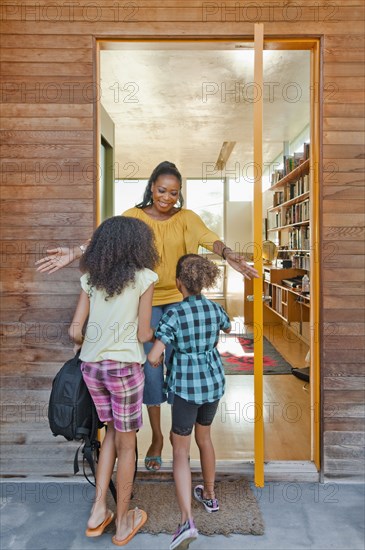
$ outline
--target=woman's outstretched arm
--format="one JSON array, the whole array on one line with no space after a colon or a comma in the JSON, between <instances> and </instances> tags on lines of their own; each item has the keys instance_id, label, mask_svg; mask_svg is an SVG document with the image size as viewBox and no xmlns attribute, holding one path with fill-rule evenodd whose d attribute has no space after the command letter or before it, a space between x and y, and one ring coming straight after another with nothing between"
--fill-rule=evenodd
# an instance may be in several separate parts
<instances>
[{"instance_id":1,"label":"woman's outstretched arm","mask_svg":"<svg viewBox=\"0 0 365 550\"><path fill-rule=\"evenodd\" d=\"M77 259L81 257L86 248L88 243L77 246L71 247L60 247L52 249L47 249L47 256L44 257L35 262L35 265L37 265L37 271L42 272L52 273L68 265Z\"/></svg>"},{"instance_id":2,"label":"woman's outstretched arm","mask_svg":"<svg viewBox=\"0 0 365 550\"><path fill-rule=\"evenodd\" d=\"M229 247L221 241L215 241L213 244L213 252L218 255L225 259L231 267L243 275L244 277L249 279L254 278L259 278L259 274L255 268L247 263L244 258L244 253L240 252L235 252Z\"/></svg>"}]
</instances>

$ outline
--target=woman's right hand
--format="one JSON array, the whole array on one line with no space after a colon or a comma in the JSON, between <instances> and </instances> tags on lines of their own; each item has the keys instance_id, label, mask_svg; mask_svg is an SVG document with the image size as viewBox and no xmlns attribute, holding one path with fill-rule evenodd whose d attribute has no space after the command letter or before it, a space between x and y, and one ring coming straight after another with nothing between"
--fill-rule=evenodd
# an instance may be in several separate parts
<instances>
[{"instance_id":1,"label":"woman's right hand","mask_svg":"<svg viewBox=\"0 0 365 550\"><path fill-rule=\"evenodd\" d=\"M80 255L78 255L74 248L62 247L58 247L58 248L46 250L48 255L35 262L36 266L38 264L37 271L42 272L52 273L68 265L72 262L77 258L81 256L81 249L80 251Z\"/></svg>"}]
</instances>

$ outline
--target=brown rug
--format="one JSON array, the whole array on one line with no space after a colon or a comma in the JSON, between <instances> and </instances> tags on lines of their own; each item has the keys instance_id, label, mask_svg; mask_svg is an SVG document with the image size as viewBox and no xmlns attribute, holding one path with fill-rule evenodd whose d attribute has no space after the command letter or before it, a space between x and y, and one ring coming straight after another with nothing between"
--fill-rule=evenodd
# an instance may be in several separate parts
<instances>
[{"instance_id":1,"label":"brown rug","mask_svg":"<svg viewBox=\"0 0 365 550\"><path fill-rule=\"evenodd\" d=\"M219 534L228 536L234 533L260 535L264 535L264 523L255 497L247 481L240 479L217 481L216 486L216 496L219 501L220 508L218 512L209 514L204 510L203 506L193 499L192 504L193 515L198 531L203 535L212 535ZM140 532L152 534L166 533L173 534L180 520L180 514L176 498L174 482L170 481L142 481L136 480L134 487L134 495L129 508L137 506L147 512L148 516L147 522ZM110 496L108 504L112 510L115 510L115 504Z\"/></svg>"}]
</instances>

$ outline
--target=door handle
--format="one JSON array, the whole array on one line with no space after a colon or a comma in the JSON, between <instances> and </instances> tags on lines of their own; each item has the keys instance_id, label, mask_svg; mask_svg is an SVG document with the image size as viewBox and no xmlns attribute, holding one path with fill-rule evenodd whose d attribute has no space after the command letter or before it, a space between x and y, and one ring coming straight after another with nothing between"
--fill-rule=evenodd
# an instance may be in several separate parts
<instances>
[{"instance_id":1,"label":"door handle","mask_svg":"<svg viewBox=\"0 0 365 550\"><path fill-rule=\"evenodd\" d=\"M272 297L268 295L263 295L262 298L263 301L266 302L270 302L272 301ZM254 295L248 295L247 297L247 301L253 302L254 300Z\"/></svg>"}]
</instances>

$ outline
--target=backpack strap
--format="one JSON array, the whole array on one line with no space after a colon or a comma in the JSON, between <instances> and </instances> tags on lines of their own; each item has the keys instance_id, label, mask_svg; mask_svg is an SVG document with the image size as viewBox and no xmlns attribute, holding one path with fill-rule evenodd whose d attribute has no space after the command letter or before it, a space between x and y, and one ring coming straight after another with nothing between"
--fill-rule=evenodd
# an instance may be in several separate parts
<instances>
[{"instance_id":1,"label":"backpack strap","mask_svg":"<svg viewBox=\"0 0 365 550\"><path fill-rule=\"evenodd\" d=\"M74 459L74 474L79 473L79 452L81 448L83 455L83 472L84 476L89 483L95 487L97 485L91 481L86 472L85 467L85 461L87 462L92 472L94 479L96 479L96 473L94 457L94 452L96 455L96 462L98 462L99 453L100 445L99 441L95 440L91 442L88 436L85 436L84 443L79 446L76 452ZM109 486L112 495L115 502L117 502L117 493L115 485L112 479L110 479Z\"/></svg>"},{"instance_id":2,"label":"backpack strap","mask_svg":"<svg viewBox=\"0 0 365 550\"><path fill-rule=\"evenodd\" d=\"M92 482L85 471L85 460L88 463L93 475L94 479L96 479L96 472L95 468L94 453L96 456L96 463L98 462L100 447L100 442L96 439L91 441L89 435L91 430L81 428L77 431L83 436L84 443L79 446L76 452L74 460L74 474L79 473L79 450L82 449L83 457L83 470L84 476L89 483L95 487L95 483ZM97 428L102 427L95 409L93 416L93 425L90 433L95 433L95 421ZM110 479L109 488L115 502L117 502L117 493L115 485L112 479ZM133 481L135 481L138 467L138 450L137 441L136 439L135 462L135 467ZM104 425L106 430L108 426ZM133 499L133 493L131 497Z\"/></svg>"},{"instance_id":3,"label":"backpack strap","mask_svg":"<svg viewBox=\"0 0 365 550\"><path fill-rule=\"evenodd\" d=\"M85 437L85 442L79 446L75 454L74 461L74 474L79 473L79 459L78 457L80 449L82 448L83 458L83 470L84 476L89 483L95 487L97 485L91 481L87 474L85 470L85 460L87 461L94 477L96 480L96 476L95 463L93 453L96 452L96 462L98 462L100 443L97 441L91 442L88 436ZM115 502L117 502L117 493L115 485L112 479L110 479L109 486L112 495ZM138 449L136 441L135 462L135 468L133 481L135 481L138 467ZM130 497L133 498L133 493Z\"/></svg>"},{"instance_id":4,"label":"backpack strap","mask_svg":"<svg viewBox=\"0 0 365 550\"><path fill-rule=\"evenodd\" d=\"M100 449L100 442L96 440L92 442L88 439L87 439L84 446L83 451L84 456L83 461L83 470L85 478L93 485L95 486L95 484L91 482L86 474L85 469L85 460L87 461L93 473L94 479L96 479L95 465L93 455L94 452L96 452L96 462L98 462L99 455ZM109 484L109 488L115 502L117 502L117 493L116 488L112 479L110 479Z\"/></svg>"},{"instance_id":5,"label":"backpack strap","mask_svg":"<svg viewBox=\"0 0 365 550\"><path fill-rule=\"evenodd\" d=\"M93 453L96 452L96 458L98 459L100 443L98 442L91 442L89 438L85 438L85 443L82 450L83 456L83 472L85 477L89 483L95 486L95 483L91 482L86 473L85 468L85 459L89 465L95 480L96 478L96 474L94 458ZM94 444L97 443L97 445Z\"/></svg>"}]
</instances>

